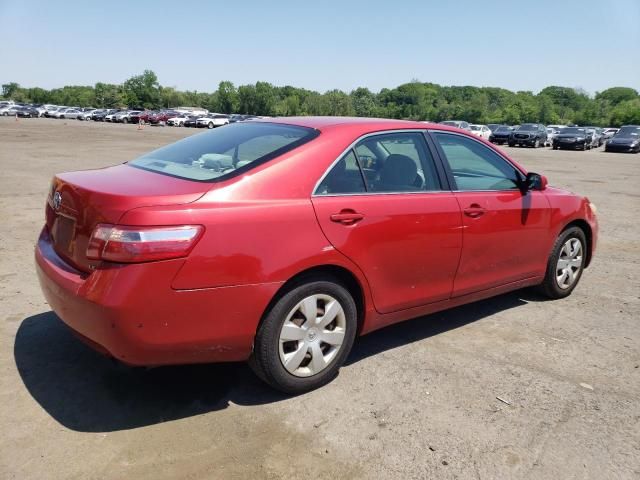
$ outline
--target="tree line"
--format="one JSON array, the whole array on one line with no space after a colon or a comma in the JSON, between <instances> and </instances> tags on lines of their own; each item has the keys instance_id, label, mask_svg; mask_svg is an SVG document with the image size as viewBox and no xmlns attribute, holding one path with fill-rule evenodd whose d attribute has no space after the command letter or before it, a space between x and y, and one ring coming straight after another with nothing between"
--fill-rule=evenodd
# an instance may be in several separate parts
<instances>
[{"instance_id":1,"label":"tree line","mask_svg":"<svg viewBox=\"0 0 640 480\"><path fill-rule=\"evenodd\" d=\"M361 86L348 93L335 89L323 93L291 86L275 86L267 82L236 86L231 81L222 81L214 92L183 91L161 85L154 71L146 70L142 74L133 76L121 84L97 83L93 86L69 86L48 90L41 88L24 88L14 82L2 84L2 96L19 102L105 108L120 108L124 107L153 109L183 106L203 107L218 113L236 113L269 116L326 115L372 117L437 121L459 119L481 124L494 123L518 124L528 122L540 122L546 124L572 124L616 127L625 124L640 124L640 95L635 89L624 87L613 87L591 96L579 89L557 86L546 87L537 94L529 91L513 91L495 87L449 86L413 81L391 89L385 88L377 93Z\"/></svg>"}]
</instances>

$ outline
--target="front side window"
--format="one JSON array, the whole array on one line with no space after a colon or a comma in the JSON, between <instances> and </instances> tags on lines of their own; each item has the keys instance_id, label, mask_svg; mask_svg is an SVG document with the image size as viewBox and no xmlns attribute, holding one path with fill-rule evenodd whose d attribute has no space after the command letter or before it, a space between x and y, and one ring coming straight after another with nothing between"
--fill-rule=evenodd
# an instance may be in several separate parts
<instances>
[{"instance_id":1,"label":"front side window","mask_svg":"<svg viewBox=\"0 0 640 480\"><path fill-rule=\"evenodd\" d=\"M441 147L454 179L456 190L461 191L511 190L519 187L520 177L515 168L495 152L483 144L465 136L445 133L434 133L433 136Z\"/></svg>"},{"instance_id":2,"label":"front side window","mask_svg":"<svg viewBox=\"0 0 640 480\"><path fill-rule=\"evenodd\" d=\"M247 170L263 162L281 155L315 138L319 134L316 130L304 127L271 123L254 122L229 125L223 129L216 129L199 135L195 135L149 153L129 163L130 166L191 180L204 181L222 180Z\"/></svg>"},{"instance_id":3,"label":"front side window","mask_svg":"<svg viewBox=\"0 0 640 480\"><path fill-rule=\"evenodd\" d=\"M441 189L434 162L427 147L422 134L417 132L399 132L369 136L359 142L330 170L321 183L315 193L319 195L368 192L375 193L391 193L433 191Z\"/></svg>"}]
</instances>

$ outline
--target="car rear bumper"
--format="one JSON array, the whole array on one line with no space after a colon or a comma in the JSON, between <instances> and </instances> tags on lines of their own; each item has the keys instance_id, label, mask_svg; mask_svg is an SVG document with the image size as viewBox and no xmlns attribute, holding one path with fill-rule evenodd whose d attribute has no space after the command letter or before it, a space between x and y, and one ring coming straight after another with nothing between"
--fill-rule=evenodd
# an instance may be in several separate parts
<instances>
[{"instance_id":1,"label":"car rear bumper","mask_svg":"<svg viewBox=\"0 0 640 480\"><path fill-rule=\"evenodd\" d=\"M111 265L88 274L74 270L55 253L45 227L38 241L35 251L36 269L44 296L55 313L90 346L127 364L148 366L173 364L238 361L246 360L250 354L253 340L259 321L269 302L282 283L275 283L191 290L176 290L171 288L171 282L184 263L181 259L141 264Z\"/></svg>"}]
</instances>

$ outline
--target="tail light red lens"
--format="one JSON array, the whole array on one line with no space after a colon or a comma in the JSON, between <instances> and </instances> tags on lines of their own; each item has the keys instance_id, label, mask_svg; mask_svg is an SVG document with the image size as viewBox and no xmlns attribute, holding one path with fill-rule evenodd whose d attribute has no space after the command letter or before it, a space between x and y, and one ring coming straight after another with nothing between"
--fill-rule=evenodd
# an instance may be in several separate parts
<instances>
[{"instance_id":1,"label":"tail light red lens","mask_svg":"<svg viewBox=\"0 0 640 480\"><path fill-rule=\"evenodd\" d=\"M136 263L170 259L187 256L202 235L205 227L198 225L170 226L154 227L119 226L99 224L95 227L88 245L86 254L88 259L120 263Z\"/></svg>"}]
</instances>

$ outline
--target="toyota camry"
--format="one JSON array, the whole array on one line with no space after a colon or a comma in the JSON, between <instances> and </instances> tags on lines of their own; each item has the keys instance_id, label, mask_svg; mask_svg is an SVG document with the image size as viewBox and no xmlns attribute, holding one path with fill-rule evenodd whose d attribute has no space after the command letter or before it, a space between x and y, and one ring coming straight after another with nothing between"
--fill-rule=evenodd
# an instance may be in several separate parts
<instances>
[{"instance_id":1,"label":"toyota camry","mask_svg":"<svg viewBox=\"0 0 640 480\"><path fill-rule=\"evenodd\" d=\"M293 394L319 387L335 377L358 337L391 324L525 287L536 287L553 300L572 293L595 252L598 230L594 205L585 197L549 186L544 175L528 172L496 147L464 130L437 124L376 119L308 117L245 121L189 137L126 163L102 169L56 174L46 202L46 220L35 249L38 277L47 301L60 318L90 346L126 364L150 366L210 362L248 361L259 377L277 389Z\"/></svg>"}]
</instances>

